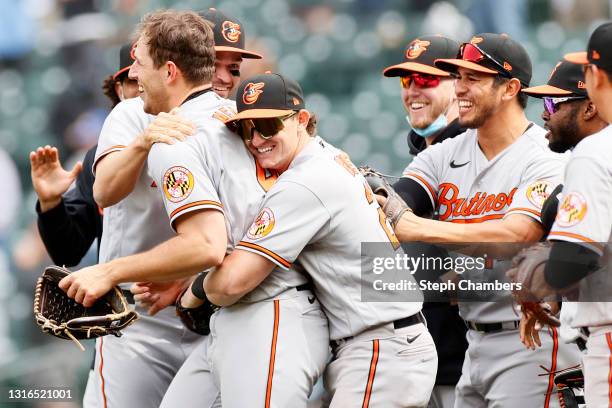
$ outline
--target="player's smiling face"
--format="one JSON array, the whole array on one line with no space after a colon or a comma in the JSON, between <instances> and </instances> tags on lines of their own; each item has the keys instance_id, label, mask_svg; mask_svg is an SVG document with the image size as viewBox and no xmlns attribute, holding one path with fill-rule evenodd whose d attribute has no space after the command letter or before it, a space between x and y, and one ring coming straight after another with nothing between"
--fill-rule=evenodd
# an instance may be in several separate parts
<instances>
[{"instance_id":1,"label":"player's smiling face","mask_svg":"<svg viewBox=\"0 0 612 408\"><path fill-rule=\"evenodd\" d=\"M224 98L229 98L230 94L239 83L240 81L240 70L242 59L241 55L237 52L221 51L217 51L215 58L215 71L213 77L213 89L218 95Z\"/></svg>"},{"instance_id":2,"label":"player's smiling face","mask_svg":"<svg viewBox=\"0 0 612 408\"><path fill-rule=\"evenodd\" d=\"M284 128L271 138L266 140L260 136L259 132L254 131L253 139L247 143L247 147L262 167L268 169L276 170L281 172L287 169L305 142L305 139L310 139L305 130L310 115L301 115L296 115L284 120ZM301 126L305 129L301 133L298 128Z\"/></svg>"},{"instance_id":3,"label":"player's smiling face","mask_svg":"<svg viewBox=\"0 0 612 408\"><path fill-rule=\"evenodd\" d=\"M455 82L455 91L459 108L459 122L462 127L471 128L480 128L488 119L493 116L499 107L504 87L502 86L496 87L494 83L494 75L482 73L460 67L458 69L458 76Z\"/></svg>"},{"instance_id":4,"label":"player's smiling face","mask_svg":"<svg viewBox=\"0 0 612 408\"><path fill-rule=\"evenodd\" d=\"M129 74L130 78L137 80L139 94L144 102L144 111L151 114L157 114L168 110L167 104L169 99L167 90L164 83L164 78L166 71L164 64L158 68L155 68L154 63L149 53L146 37L144 35L139 38L134 51L135 60L130 69Z\"/></svg>"},{"instance_id":5,"label":"player's smiling face","mask_svg":"<svg viewBox=\"0 0 612 408\"><path fill-rule=\"evenodd\" d=\"M411 81L408 88L401 87L401 96L412 126L418 129L422 129L428 126L442 114L448 110L450 104L454 102L454 85L452 79L442 79L437 87L427 88L416 86L415 81Z\"/></svg>"}]
</instances>

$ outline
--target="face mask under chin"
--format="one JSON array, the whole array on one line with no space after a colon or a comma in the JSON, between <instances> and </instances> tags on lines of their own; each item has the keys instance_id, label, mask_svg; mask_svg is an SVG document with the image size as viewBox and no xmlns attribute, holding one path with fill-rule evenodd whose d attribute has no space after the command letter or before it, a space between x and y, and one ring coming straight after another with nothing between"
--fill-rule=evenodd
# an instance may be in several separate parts
<instances>
[{"instance_id":1,"label":"face mask under chin","mask_svg":"<svg viewBox=\"0 0 612 408\"><path fill-rule=\"evenodd\" d=\"M419 129L412 126L409 116L406 116L406 120L414 132L419 136L425 138L430 136L438 132L447 126L448 122L445 113L441 113L431 124L424 128Z\"/></svg>"}]
</instances>

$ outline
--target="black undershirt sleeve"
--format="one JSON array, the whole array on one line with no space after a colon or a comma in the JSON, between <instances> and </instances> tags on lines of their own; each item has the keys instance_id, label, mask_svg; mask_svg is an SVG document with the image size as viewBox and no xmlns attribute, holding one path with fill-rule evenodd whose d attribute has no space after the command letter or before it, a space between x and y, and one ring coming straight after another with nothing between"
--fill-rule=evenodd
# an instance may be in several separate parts
<instances>
[{"instance_id":1,"label":"black undershirt sleeve","mask_svg":"<svg viewBox=\"0 0 612 408\"><path fill-rule=\"evenodd\" d=\"M427 191L418 183L412 179L403 177L393 185L393 187L397 193L401 196L414 213L419 216L431 215L434 211L432 204Z\"/></svg>"},{"instance_id":2,"label":"black undershirt sleeve","mask_svg":"<svg viewBox=\"0 0 612 408\"><path fill-rule=\"evenodd\" d=\"M552 241L552 245L549 259L546 264L545 269L545 281L552 287L556 289L563 289L568 287L584 278L590 273L598 269L599 265L600 256L595 252L578 243L562 241Z\"/></svg>"}]
</instances>

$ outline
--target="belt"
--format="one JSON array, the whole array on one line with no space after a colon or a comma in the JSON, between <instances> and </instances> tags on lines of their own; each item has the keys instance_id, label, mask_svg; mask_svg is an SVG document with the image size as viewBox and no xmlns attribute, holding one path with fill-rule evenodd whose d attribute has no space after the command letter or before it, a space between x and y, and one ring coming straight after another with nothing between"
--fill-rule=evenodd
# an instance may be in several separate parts
<instances>
[{"instance_id":1,"label":"belt","mask_svg":"<svg viewBox=\"0 0 612 408\"><path fill-rule=\"evenodd\" d=\"M469 329L484 333L488 333L497 332L504 330L511 330L519 328L520 320L515 321L502 322L492 323L479 323L468 321L466 323Z\"/></svg>"},{"instance_id":2,"label":"belt","mask_svg":"<svg viewBox=\"0 0 612 408\"><path fill-rule=\"evenodd\" d=\"M585 351L587 348L586 344L589 336L590 336L590 332L588 328L589 327L581 327L578 329L581 335L581 336L577 337L575 341L580 351Z\"/></svg>"},{"instance_id":3,"label":"belt","mask_svg":"<svg viewBox=\"0 0 612 408\"><path fill-rule=\"evenodd\" d=\"M122 288L122 292L126 299L128 303L133 305L135 304L134 295L129 291L131 290L123 289Z\"/></svg>"},{"instance_id":4,"label":"belt","mask_svg":"<svg viewBox=\"0 0 612 408\"><path fill-rule=\"evenodd\" d=\"M425 319L420 311L415 314L410 316L393 321L392 323L395 330L407 327L421 323L425 324ZM334 349L347 342L348 341L352 340L355 336L351 336L340 339L330 341L331 345Z\"/></svg>"},{"instance_id":5,"label":"belt","mask_svg":"<svg viewBox=\"0 0 612 408\"><path fill-rule=\"evenodd\" d=\"M308 282L306 283L305 283L295 287L296 290L299 291L313 290L313 286L312 283Z\"/></svg>"}]
</instances>

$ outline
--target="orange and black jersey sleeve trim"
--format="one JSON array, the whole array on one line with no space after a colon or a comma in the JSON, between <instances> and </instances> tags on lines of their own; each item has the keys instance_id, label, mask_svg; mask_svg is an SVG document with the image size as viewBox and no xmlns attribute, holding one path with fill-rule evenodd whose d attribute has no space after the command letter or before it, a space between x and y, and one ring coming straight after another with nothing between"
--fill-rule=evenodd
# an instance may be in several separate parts
<instances>
[{"instance_id":1,"label":"orange and black jersey sleeve trim","mask_svg":"<svg viewBox=\"0 0 612 408\"><path fill-rule=\"evenodd\" d=\"M281 267L287 269L291 268L291 262L287 261L281 256L268 249L256 244L244 241L240 241L235 248L247 250L252 252L257 253L269 259Z\"/></svg>"}]
</instances>

